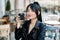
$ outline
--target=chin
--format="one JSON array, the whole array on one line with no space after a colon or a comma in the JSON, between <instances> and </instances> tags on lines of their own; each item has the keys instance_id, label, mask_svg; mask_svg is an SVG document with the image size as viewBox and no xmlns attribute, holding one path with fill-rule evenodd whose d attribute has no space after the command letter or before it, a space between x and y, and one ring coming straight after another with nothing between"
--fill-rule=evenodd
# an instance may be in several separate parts
<instances>
[{"instance_id":1,"label":"chin","mask_svg":"<svg viewBox=\"0 0 60 40\"><path fill-rule=\"evenodd\" d=\"M29 20L31 19L26 19Z\"/></svg>"}]
</instances>

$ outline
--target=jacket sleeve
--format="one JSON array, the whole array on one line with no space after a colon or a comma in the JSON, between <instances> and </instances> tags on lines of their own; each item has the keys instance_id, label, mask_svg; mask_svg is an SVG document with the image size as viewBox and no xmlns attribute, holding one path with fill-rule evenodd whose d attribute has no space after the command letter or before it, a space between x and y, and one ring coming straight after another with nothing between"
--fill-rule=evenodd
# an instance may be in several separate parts
<instances>
[{"instance_id":1,"label":"jacket sleeve","mask_svg":"<svg viewBox=\"0 0 60 40\"><path fill-rule=\"evenodd\" d=\"M17 28L16 26L15 33L15 39L20 39L22 36L22 28L17 29Z\"/></svg>"},{"instance_id":2,"label":"jacket sleeve","mask_svg":"<svg viewBox=\"0 0 60 40\"><path fill-rule=\"evenodd\" d=\"M17 29L17 26L15 29L15 39L19 39L22 38L24 31L23 33L24 29L25 25L26 27L26 23L25 21L21 28Z\"/></svg>"},{"instance_id":3,"label":"jacket sleeve","mask_svg":"<svg viewBox=\"0 0 60 40\"><path fill-rule=\"evenodd\" d=\"M41 25L41 29L38 37L38 40L44 40L45 36L46 28L45 26L47 25Z\"/></svg>"}]
</instances>

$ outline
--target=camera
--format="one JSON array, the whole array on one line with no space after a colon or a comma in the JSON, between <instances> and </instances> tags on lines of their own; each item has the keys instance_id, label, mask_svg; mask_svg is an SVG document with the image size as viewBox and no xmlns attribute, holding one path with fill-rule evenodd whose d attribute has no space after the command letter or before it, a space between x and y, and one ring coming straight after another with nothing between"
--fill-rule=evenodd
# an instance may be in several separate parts
<instances>
[{"instance_id":1,"label":"camera","mask_svg":"<svg viewBox=\"0 0 60 40\"><path fill-rule=\"evenodd\" d=\"M20 19L20 20L24 20L25 18L24 17L24 13L19 13L18 15Z\"/></svg>"}]
</instances>

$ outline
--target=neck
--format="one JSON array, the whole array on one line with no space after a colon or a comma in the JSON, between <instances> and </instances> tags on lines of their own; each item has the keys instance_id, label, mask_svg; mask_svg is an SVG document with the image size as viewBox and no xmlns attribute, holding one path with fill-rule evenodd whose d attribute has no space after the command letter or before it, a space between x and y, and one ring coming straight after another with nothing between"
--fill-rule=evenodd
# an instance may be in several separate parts
<instances>
[{"instance_id":1,"label":"neck","mask_svg":"<svg viewBox=\"0 0 60 40\"><path fill-rule=\"evenodd\" d=\"M36 19L31 19L31 24L35 23L37 21L37 17Z\"/></svg>"}]
</instances>

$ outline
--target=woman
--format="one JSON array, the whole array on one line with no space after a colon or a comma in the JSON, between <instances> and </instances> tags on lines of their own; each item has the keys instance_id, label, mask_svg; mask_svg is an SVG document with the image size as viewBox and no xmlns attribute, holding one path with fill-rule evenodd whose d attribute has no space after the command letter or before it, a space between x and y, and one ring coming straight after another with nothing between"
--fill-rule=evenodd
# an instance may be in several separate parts
<instances>
[{"instance_id":1,"label":"woman","mask_svg":"<svg viewBox=\"0 0 60 40\"><path fill-rule=\"evenodd\" d=\"M18 40L21 38L21 40L44 40L45 32L45 25L44 25L40 22L42 21L41 18L39 22L38 17L41 17L41 8L38 4L34 2L35 3L32 3L28 5L26 11L27 9L27 20L29 21L25 21L23 25L22 26L21 28L21 22L19 17L16 18L17 24L17 26L15 30L15 39Z\"/></svg>"}]
</instances>

